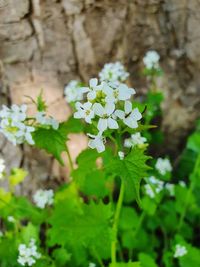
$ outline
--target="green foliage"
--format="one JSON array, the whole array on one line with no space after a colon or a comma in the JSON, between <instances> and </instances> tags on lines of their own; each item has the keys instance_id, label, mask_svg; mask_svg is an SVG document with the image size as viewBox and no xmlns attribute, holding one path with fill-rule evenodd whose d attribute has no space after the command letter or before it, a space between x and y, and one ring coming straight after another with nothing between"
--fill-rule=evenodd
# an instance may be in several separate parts
<instances>
[{"instance_id":1,"label":"green foliage","mask_svg":"<svg viewBox=\"0 0 200 267\"><path fill-rule=\"evenodd\" d=\"M42 128L37 128L37 129L33 134L33 138L35 142L35 146L38 148L46 150L47 152L51 154L62 164L64 164L62 159L61 157L61 153L67 150L66 144L68 129L66 124L65 123L61 123L58 129L56 130L52 128L48 129Z\"/></svg>"},{"instance_id":2,"label":"green foliage","mask_svg":"<svg viewBox=\"0 0 200 267\"><path fill-rule=\"evenodd\" d=\"M144 149L141 149L135 146L124 160L120 160L119 158L115 159L114 158L108 166L108 171L114 173L118 176L119 176L124 180L126 187L128 187L132 188L135 194L136 199L140 204L140 192L139 194L140 184L141 180L147 175L147 170L151 169L150 168L150 167L146 165L146 161L151 157L145 155L144 153Z\"/></svg>"}]
</instances>

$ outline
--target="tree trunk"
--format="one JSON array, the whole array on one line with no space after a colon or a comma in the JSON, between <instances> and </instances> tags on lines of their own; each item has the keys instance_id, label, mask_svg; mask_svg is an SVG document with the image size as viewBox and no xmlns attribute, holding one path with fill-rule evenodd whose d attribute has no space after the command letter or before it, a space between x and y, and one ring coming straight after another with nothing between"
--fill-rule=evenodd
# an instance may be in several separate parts
<instances>
[{"instance_id":1,"label":"tree trunk","mask_svg":"<svg viewBox=\"0 0 200 267\"><path fill-rule=\"evenodd\" d=\"M200 48L199 43L200 29L199 25L200 19L200 1L194 0L98 0L0 0L0 75L1 81L0 85L1 95L0 103L28 103L31 111L34 107L26 96L36 97L42 89L49 106L49 112L61 120L66 119L70 112L63 98L64 85L72 79L80 79L87 82L90 77L94 77L105 63L119 60L125 63L131 74L130 83L139 91L145 87L145 81L139 74L142 68L142 59L147 50L154 49L158 51L161 56L161 64L165 72L161 82L162 88L166 97L163 107L164 115L162 125L166 135L167 152L176 150L192 127L200 109ZM38 184L38 180L47 182L52 173L65 178L66 169L59 169L50 157L26 147L14 147L1 137L0 141L1 151L9 166L22 166L30 169L30 177L27 181L27 185L32 181L30 191ZM77 137L73 136L76 147Z\"/></svg>"}]
</instances>

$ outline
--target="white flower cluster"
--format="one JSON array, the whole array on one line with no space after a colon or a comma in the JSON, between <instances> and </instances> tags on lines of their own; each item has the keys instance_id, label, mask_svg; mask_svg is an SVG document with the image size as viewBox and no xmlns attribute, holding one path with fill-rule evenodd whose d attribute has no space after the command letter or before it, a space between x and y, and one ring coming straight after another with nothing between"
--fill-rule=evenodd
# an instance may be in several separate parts
<instances>
[{"instance_id":1,"label":"white flower cluster","mask_svg":"<svg viewBox=\"0 0 200 267\"><path fill-rule=\"evenodd\" d=\"M59 124L55 119L51 117L47 117L45 112L43 111L39 111L41 112L37 112L36 117L35 115L36 122L40 123L42 125L50 126L54 129L57 130L59 126Z\"/></svg>"},{"instance_id":2,"label":"white flower cluster","mask_svg":"<svg viewBox=\"0 0 200 267\"><path fill-rule=\"evenodd\" d=\"M1 158L0 159L0 180L3 179L4 174L3 176L3 174L6 166L5 165L5 160Z\"/></svg>"},{"instance_id":3,"label":"white flower cluster","mask_svg":"<svg viewBox=\"0 0 200 267\"><path fill-rule=\"evenodd\" d=\"M176 244L175 249L174 258L178 258L183 256L187 254L188 252L185 246L178 244Z\"/></svg>"},{"instance_id":4,"label":"white flower cluster","mask_svg":"<svg viewBox=\"0 0 200 267\"><path fill-rule=\"evenodd\" d=\"M146 194L151 198L155 198L155 196L161 192L164 188L164 182L158 179L153 176L148 177L150 178L146 178L146 179L148 182L149 183L144 185L144 186Z\"/></svg>"},{"instance_id":5,"label":"white flower cluster","mask_svg":"<svg viewBox=\"0 0 200 267\"><path fill-rule=\"evenodd\" d=\"M158 158L156 163L155 166L156 170L162 175L164 175L168 172L171 172L172 170L172 166L169 160L170 159L164 158L166 159L160 158Z\"/></svg>"},{"instance_id":6,"label":"white flower cluster","mask_svg":"<svg viewBox=\"0 0 200 267\"><path fill-rule=\"evenodd\" d=\"M54 194L53 190L49 189L51 190L44 190L41 189L37 190L33 197L33 200L37 207L42 208L40 209L44 209L46 205L52 205L54 201Z\"/></svg>"},{"instance_id":7,"label":"white flower cluster","mask_svg":"<svg viewBox=\"0 0 200 267\"><path fill-rule=\"evenodd\" d=\"M25 125L25 121L27 117L26 113L27 109L27 106L25 105L18 106L14 104L15 105L12 105L10 109L7 107L3 105L3 107L1 111L0 112L0 120L1 118L0 127L0 132L2 132L7 139L15 145L24 143L25 141L31 145L33 145L34 141L31 133L34 132L35 128L31 126Z\"/></svg>"},{"instance_id":8,"label":"white flower cluster","mask_svg":"<svg viewBox=\"0 0 200 267\"><path fill-rule=\"evenodd\" d=\"M17 260L20 265L24 266L28 265L29 266L33 266L31 265L35 264L37 259L41 258L41 254L38 252L37 251L37 246L35 244L35 239L31 239L31 240L28 246L27 246L24 244L20 244L18 248L19 254L18 258Z\"/></svg>"},{"instance_id":9,"label":"white flower cluster","mask_svg":"<svg viewBox=\"0 0 200 267\"><path fill-rule=\"evenodd\" d=\"M157 52L152 50L153 51L148 51L143 59L144 64L148 70L149 69L155 68L155 69L159 67L159 61L160 57L158 53Z\"/></svg>"},{"instance_id":10,"label":"white flower cluster","mask_svg":"<svg viewBox=\"0 0 200 267\"><path fill-rule=\"evenodd\" d=\"M8 222L15 223L16 220L15 219L13 216L8 216L7 218Z\"/></svg>"},{"instance_id":11,"label":"white flower cluster","mask_svg":"<svg viewBox=\"0 0 200 267\"><path fill-rule=\"evenodd\" d=\"M118 84L121 82L123 82L128 78L129 74L130 73L126 72L124 67L120 62L117 62L113 63L109 63L105 64L103 68L99 74L100 81L103 81L110 82L117 85Z\"/></svg>"},{"instance_id":12,"label":"white flower cluster","mask_svg":"<svg viewBox=\"0 0 200 267\"><path fill-rule=\"evenodd\" d=\"M71 80L65 88L64 91L65 97L67 102L69 103L83 100L84 90L82 88L84 87L82 87L80 82L75 80Z\"/></svg>"},{"instance_id":13,"label":"white flower cluster","mask_svg":"<svg viewBox=\"0 0 200 267\"><path fill-rule=\"evenodd\" d=\"M130 138L125 139L124 144L124 146L129 148L131 147L138 146L136 145L140 146L144 144L147 140L146 138L141 136L140 132L136 132L138 133L132 134Z\"/></svg>"},{"instance_id":14,"label":"white flower cluster","mask_svg":"<svg viewBox=\"0 0 200 267\"><path fill-rule=\"evenodd\" d=\"M97 79L91 79L89 83L89 87L84 88L85 92L87 92L87 102L83 103L79 102L76 102L76 107L77 111L73 114L75 118L83 119L90 124L95 121L94 125L96 125L98 131L97 135L88 134L91 139L92 139L89 143L89 147L96 148L99 153L105 150L105 146L104 145L105 139L103 136L104 131L108 129L119 129L119 122L123 122L127 126L133 129L138 128L138 122L142 117L141 113L139 112L138 108L132 108L132 104L129 99L135 94L135 90L129 87L124 84L120 84L116 87L113 87L109 84L101 81L99 85ZM120 108L123 107L123 109Z\"/></svg>"}]
</instances>

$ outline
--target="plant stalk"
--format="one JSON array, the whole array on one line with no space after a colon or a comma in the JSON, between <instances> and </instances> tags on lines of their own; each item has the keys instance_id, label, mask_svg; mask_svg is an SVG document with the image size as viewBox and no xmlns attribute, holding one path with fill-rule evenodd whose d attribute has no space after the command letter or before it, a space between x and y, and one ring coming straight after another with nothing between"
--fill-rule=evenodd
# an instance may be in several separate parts
<instances>
[{"instance_id":1,"label":"plant stalk","mask_svg":"<svg viewBox=\"0 0 200 267\"><path fill-rule=\"evenodd\" d=\"M118 229L119 219L121 211L124 196L125 186L124 182L122 179L121 182L119 197L117 203L116 209L114 217L113 227L112 228L113 236L113 240L111 244L111 266L114 267L115 267L116 263L117 263L116 259L117 245L118 239L117 241Z\"/></svg>"}]
</instances>

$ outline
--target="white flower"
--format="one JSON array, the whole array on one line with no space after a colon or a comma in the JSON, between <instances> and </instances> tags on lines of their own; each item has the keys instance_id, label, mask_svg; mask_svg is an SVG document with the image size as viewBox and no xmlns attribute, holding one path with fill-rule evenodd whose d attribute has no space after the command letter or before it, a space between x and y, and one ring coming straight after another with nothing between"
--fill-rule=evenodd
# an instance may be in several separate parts
<instances>
[{"instance_id":1,"label":"white flower","mask_svg":"<svg viewBox=\"0 0 200 267\"><path fill-rule=\"evenodd\" d=\"M125 154L124 156L124 152L120 151L119 150L118 155L121 161L122 159L123 161Z\"/></svg>"},{"instance_id":2,"label":"white flower","mask_svg":"<svg viewBox=\"0 0 200 267\"><path fill-rule=\"evenodd\" d=\"M6 165L5 167L5 163L4 159L0 158L0 181L3 177L3 173L5 169Z\"/></svg>"},{"instance_id":3,"label":"white flower","mask_svg":"<svg viewBox=\"0 0 200 267\"><path fill-rule=\"evenodd\" d=\"M20 139L22 144L25 141L31 145L34 145L35 143L32 137L32 134L31 133L35 131L35 128L31 126L26 126L25 124L21 123L16 123L16 126L20 129L16 132L15 136L18 138L18 142Z\"/></svg>"},{"instance_id":4,"label":"white flower","mask_svg":"<svg viewBox=\"0 0 200 267\"><path fill-rule=\"evenodd\" d=\"M164 182L158 179L153 176L151 176L145 179L149 182L144 186L145 188L146 194L151 198L153 198L163 190L164 186Z\"/></svg>"},{"instance_id":5,"label":"white flower","mask_svg":"<svg viewBox=\"0 0 200 267\"><path fill-rule=\"evenodd\" d=\"M26 123L25 125L27 105L16 106L18 105L12 105L10 109L8 107L4 106L0 112L0 116L1 120L0 125L0 132L2 132L7 139L15 145L24 143L25 141L32 145L34 144L34 142L31 134L35 129L34 127L26 125Z\"/></svg>"},{"instance_id":6,"label":"white flower","mask_svg":"<svg viewBox=\"0 0 200 267\"><path fill-rule=\"evenodd\" d=\"M111 115L112 115L115 109L115 107L114 103L106 104L104 108L101 104L97 103L95 103L93 107L94 113L100 117L97 127L99 131L103 132L104 131L108 128L111 129L115 129L119 128L118 123L113 119Z\"/></svg>"},{"instance_id":7,"label":"white flower","mask_svg":"<svg viewBox=\"0 0 200 267\"><path fill-rule=\"evenodd\" d=\"M87 102L83 104L82 104L79 102L77 102L75 106L77 110L78 111L74 113L74 118L84 118L86 122L90 124L92 119L93 119L95 114L94 113L94 112L92 108L92 103L88 102Z\"/></svg>"},{"instance_id":8,"label":"white flower","mask_svg":"<svg viewBox=\"0 0 200 267\"><path fill-rule=\"evenodd\" d=\"M164 182L158 179L153 176L149 176L151 177L147 178L149 182L153 185L154 185L155 191L157 193L159 193L163 190L164 186Z\"/></svg>"},{"instance_id":9,"label":"white flower","mask_svg":"<svg viewBox=\"0 0 200 267\"><path fill-rule=\"evenodd\" d=\"M183 181L179 181L179 185L182 187L186 187L186 183Z\"/></svg>"},{"instance_id":10,"label":"white flower","mask_svg":"<svg viewBox=\"0 0 200 267\"><path fill-rule=\"evenodd\" d=\"M144 186L146 194L151 198L154 198L155 197L155 193L151 186L152 185L146 184Z\"/></svg>"},{"instance_id":11,"label":"white flower","mask_svg":"<svg viewBox=\"0 0 200 267\"><path fill-rule=\"evenodd\" d=\"M92 263L91 264L90 262L88 267L96 267L96 264Z\"/></svg>"},{"instance_id":12,"label":"white flower","mask_svg":"<svg viewBox=\"0 0 200 267\"><path fill-rule=\"evenodd\" d=\"M69 103L78 101L83 100L83 96L84 92L83 87L82 88L80 82L75 80L71 80L67 86L65 87L64 92L67 102Z\"/></svg>"},{"instance_id":13,"label":"white flower","mask_svg":"<svg viewBox=\"0 0 200 267\"><path fill-rule=\"evenodd\" d=\"M38 111L35 117L37 122L41 124L41 125L45 125L50 126L54 129L57 130L59 126L59 124L54 118L50 117L46 117L46 115L44 111L40 111L39 113Z\"/></svg>"},{"instance_id":14,"label":"white flower","mask_svg":"<svg viewBox=\"0 0 200 267\"><path fill-rule=\"evenodd\" d=\"M12 216L8 216L7 220L10 222L14 223L16 221L14 217Z\"/></svg>"},{"instance_id":15,"label":"white flower","mask_svg":"<svg viewBox=\"0 0 200 267\"><path fill-rule=\"evenodd\" d=\"M124 144L125 147L133 147L137 145L141 145L145 143L147 140L146 138L141 136L142 135L138 132L136 133L131 135L131 138L125 139Z\"/></svg>"},{"instance_id":16,"label":"white flower","mask_svg":"<svg viewBox=\"0 0 200 267\"><path fill-rule=\"evenodd\" d=\"M154 68L158 68L159 65L158 64L160 58L159 54L155 51L148 51L143 59L144 65L145 63L146 68L150 69Z\"/></svg>"},{"instance_id":17,"label":"white flower","mask_svg":"<svg viewBox=\"0 0 200 267\"><path fill-rule=\"evenodd\" d=\"M127 85L123 84L120 84L114 89L110 87L110 91L109 89L107 89L106 94L107 94L106 99L105 97L106 102L115 102L115 103L120 100L124 100L123 101L130 99L132 95L136 93L134 89L133 88L129 88Z\"/></svg>"},{"instance_id":18,"label":"white flower","mask_svg":"<svg viewBox=\"0 0 200 267\"><path fill-rule=\"evenodd\" d=\"M41 257L41 255L38 251L37 253L37 248L35 244L35 239L31 239L28 246L27 246L24 244L20 244L18 248L19 254L19 255L17 260L20 265L24 266L26 265L31 266L36 263L36 259L42 258Z\"/></svg>"},{"instance_id":19,"label":"white flower","mask_svg":"<svg viewBox=\"0 0 200 267\"><path fill-rule=\"evenodd\" d=\"M182 257L183 256L187 254L188 252L185 246L179 245L181 244L176 244L175 249L174 258Z\"/></svg>"},{"instance_id":20,"label":"white flower","mask_svg":"<svg viewBox=\"0 0 200 267\"><path fill-rule=\"evenodd\" d=\"M169 192L170 196L174 196L175 194L175 185L174 184L166 183L165 187Z\"/></svg>"},{"instance_id":21,"label":"white flower","mask_svg":"<svg viewBox=\"0 0 200 267\"><path fill-rule=\"evenodd\" d=\"M167 172L171 172L172 171L172 167L170 162L169 159L165 158L165 159L162 158L158 158L156 163L155 167L161 175L165 175Z\"/></svg>"},{"instance_id":22,"label":"white flower","mask_svg":"<svg viewBox=\"0 0 200 267\"><path fill-rule=\"evenodd\" d=\"M3 237L3 233L4 232L0 231L0 238Z\"/></svg>"},{"instance_id":23,"label":"white flower","mask_svg":"<svg viewBox=\"0 0 200 267\"><path fill-rule=\"evenodd\" d=\"M98 153L100 153L104 151L105 149L104 141L105 143L105 138L103 138L102 134L100 131L97 135L87 134L91 139L88 143L88 146L93 149L97 149Z\"/></svg>"},{"instance_id":24,"label":"white flower","mask_svg":"<svg viewBox=\"0 0 200 267\"><path fill-rule=\"evenodd\" d=\"M95 78L94 78L89 81L89 87L84 89L87 93L88 91L87 98L90 101L97 100L101 102L105 102L105 99L108 94L112 95L113 88L112 88L105 82L101 82L98 86L98 80Z\"/></svg>"},{"instance_id":25,"label":"white flower","mask_svg":"<svg viewBox=\"0 0 200 267\"><path fill-rule=\"evenodd\" d=\"M41 189L37 190L33 197L33 200L37 207L42 208L40 209L44 209L46 205L52 205L54 200L53 197L54 197L54 193L53 190L49 189L51 190L44 190Z\"/></svg>"},{"instance_id":26,"label":"white flower","mask_svg":"<svg viewBox=\"0 0 200 267\"><path fill-rule=\"evenodd\" d=\"M116 116L123 120L124 124L131 128L137 128L138 126L138 125L137 121L141 119L142 117L141 113L139 112L138 108L132 109L132 105L130 101L125 101L124 109L125 111L120 110L116 110L115 113Z\"/></svg>"},{"instance_id":27,"label":"white flower","mask_svg":"<svg viewBox=\"0 0 200 267\"><path fill-rule=\"evenodd\" d=\"M117 63L111 63L105 64L103 68L99 74L100 80L103 81L113 82L114 83L124 81L128 78L129 74L129 73L125 71L124 66L119 62L115 62Z\"/></svg>"}]
</instances>

